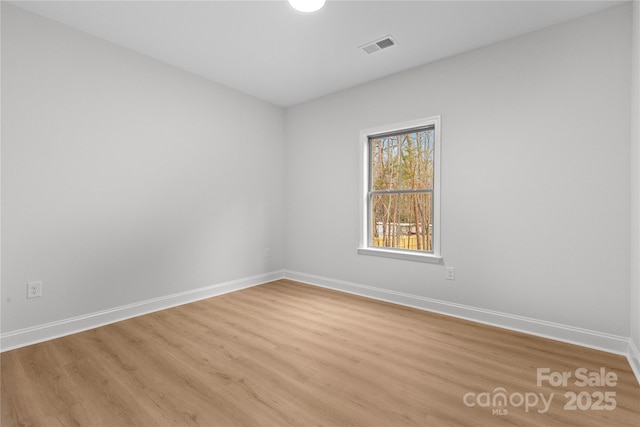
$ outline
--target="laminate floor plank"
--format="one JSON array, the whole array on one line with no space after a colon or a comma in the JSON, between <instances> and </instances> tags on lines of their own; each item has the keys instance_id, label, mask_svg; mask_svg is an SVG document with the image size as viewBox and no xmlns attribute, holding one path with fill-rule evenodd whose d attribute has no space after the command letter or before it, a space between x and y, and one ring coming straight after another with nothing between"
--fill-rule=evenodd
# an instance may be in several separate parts
<instances>
[{"instance_id":1,"label":"laminate floor plank","mask_svg":"<svg viewBox=\"0 0 640 427\"><path fill-rule=\"evenodd\" d=\"M1 426L333 426L640 426L640 388L625 358L621 356L290 281L282 280L154 313L1 354ZM576 368L594 376L603 369L618 376L615 386L576 385ZM566 385L537 384L537 368L573 374ZM610 411L593 404L607 391ZM570 405L571 393L576 394L575 409ZM539 400L548 399L548 411ZM527 409L524 399L532 399Z\"/></svg>"}]
</instances>

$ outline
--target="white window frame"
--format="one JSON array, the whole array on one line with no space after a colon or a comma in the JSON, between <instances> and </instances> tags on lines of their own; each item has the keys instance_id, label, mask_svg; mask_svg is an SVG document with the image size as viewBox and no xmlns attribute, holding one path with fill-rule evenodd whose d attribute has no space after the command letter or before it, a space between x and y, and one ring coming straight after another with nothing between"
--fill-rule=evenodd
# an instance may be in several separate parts
<instances>
[{"instance_id":1,"label":"white window frame","mask_svg":"<svg viewBox=\"0 0 640 427\"><path fill-rule=\"evenodd\" d=\"M358 254L378 256L396 259L433 263L442 263L440 240L440 226L441 222L440 205L441 133L441 118L440 115L361 130L360 135L360 194L359 198L360 226L360 242L357 250ZM369 195L370 159L370 138L380 135L409 130L434 126L435 141L434 146L434 177L433 200L433 252L424 252L412 250L405 250L394 248L376 247L370 246L370 229L369 225L370 219Z\"/></svg>"}]
</instances>

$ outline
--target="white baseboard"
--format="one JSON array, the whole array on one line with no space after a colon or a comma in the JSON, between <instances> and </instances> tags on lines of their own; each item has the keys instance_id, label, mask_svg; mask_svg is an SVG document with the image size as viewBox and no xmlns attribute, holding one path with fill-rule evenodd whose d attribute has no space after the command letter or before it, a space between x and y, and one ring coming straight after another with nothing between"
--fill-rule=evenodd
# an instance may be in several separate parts
<instances>
[{"instance_id":1,"label":"white baseboard","mask_svg":"<svg viewBox=\"0 0 640 427\"><path fill-rule=\"evenodd\" d=\"M640 384L640 352L636 344L630 338L509 314L385 289L288 270L282 270L235 280L114 308L6 333L0 335L0 352L6 351L80 332L146 314L255 286L283 278L366 297L447 315L472 321L605 351L626 356L637 379Z\"/></svg>"},{"instance_id":2,"label":"white baseboard","mask_svg":"<svg viewBox=\"0 0 640 427\"><path fill-rule=\"evenodd\" d=\"M384 301L447 315L520 332L613 353L628 356L630 352L630 338L590 330L536 319L489 310L474 307L370 286L303 273L285 270L284 277L292 280Z\"/></svg>"},{"instance_id":3,"label":"white baseboard","mask_svg":"<svg viewBox=\"0 0 640 427\"><path fill-rule=\"evenodd\" d=\"M284 270L272 272L217 284L193 290L178 293L97 312L53 322L32 327L0 334L0 351L2 352L49 340L84 331L131 318L185 304L262 284L284 277Z\"/></svg>"}]
</instances>

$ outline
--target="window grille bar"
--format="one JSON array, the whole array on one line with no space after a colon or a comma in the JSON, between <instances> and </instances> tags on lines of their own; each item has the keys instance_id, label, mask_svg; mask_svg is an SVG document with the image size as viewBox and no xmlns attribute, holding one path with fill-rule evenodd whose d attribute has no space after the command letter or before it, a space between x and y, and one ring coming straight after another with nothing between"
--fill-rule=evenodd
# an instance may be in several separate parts
<instances>
[{"instance_id":1,"label":"window grille bar","mask_svg":"<svg viewBox=\"0 0 640 427\"><path fill-rule=\"evenodd\" d=\"M383 195L404 194L416 194L429 193L433 193L433 189L417 189L413 190L370 190L369 193L371 195Z\"/></svg>"}]
</instances>

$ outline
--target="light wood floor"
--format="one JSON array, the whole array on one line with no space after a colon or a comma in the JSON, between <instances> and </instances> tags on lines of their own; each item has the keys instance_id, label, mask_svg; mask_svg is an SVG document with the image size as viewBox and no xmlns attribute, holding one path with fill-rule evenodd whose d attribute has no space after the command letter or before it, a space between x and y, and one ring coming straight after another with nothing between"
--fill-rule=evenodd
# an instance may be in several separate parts
<instances>
[{"instance_id":1,"label":"light wood floor","mask_svg":"<svg viewBox=\"0 0 640 427\"><path fill-rule=\"evenodd\" d=\"M1 422L3 427L29 425L52 426L289 426L544 426L565 425L588 426L640 426L640 389L624 357L588 349L288 281L282 280L1 354ZM618 376L615 387L577 387L573 376L566 387L536 386L536 368L573 372L581 367L596 372L602 367ZM597 392L614 392L614 410L567 410L565 392L586 393L597 402ZM470 407L463 403L481 403L501 386L513 403L505 407ZM548 413L538 413L542 403L526 411L519 396L533 400L533 394L553 395ZM492 409L508 410L506 415L492 414ZM582 406L589 402L582 395Z\"/></svg>"}]
</instances>

